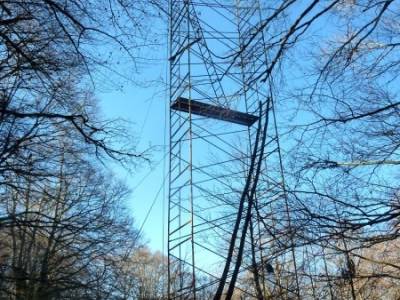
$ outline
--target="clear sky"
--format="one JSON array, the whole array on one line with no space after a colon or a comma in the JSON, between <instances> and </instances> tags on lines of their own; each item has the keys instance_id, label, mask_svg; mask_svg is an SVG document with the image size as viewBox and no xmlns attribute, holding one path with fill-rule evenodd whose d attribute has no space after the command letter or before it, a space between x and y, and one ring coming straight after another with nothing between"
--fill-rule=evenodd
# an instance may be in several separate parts
<instances>
[{"instance_id":1,"label":"clear sky","mask_svg":"<svg viewBox=\"0 0 400 300\"><path fill-rule=\"evenodd\" d=\"M125 83L121 90L114 90L107 92L97 92L103 116L110 119L120 118L132 123L131 134L135 138L138 152L151 148L151 163L142 162L131 174L119 166L112 166L113 172L125 182L132 191L128 204L136 223L136 227L141 227L148 212L150 213L143 227L144 240L149 242L149 246L154 250L163 250L163 224L164 220L163 211L167 212L167 185L163 186L164 177L168 169L168 159L166 146L168 134L168 125L165 120L168 115L168 95L165 89L166 75L168 64L166 47L160 47L159 52L150 54L159 59L149 62L141 71L137 81L149 82L146 87L137 85L132 82ZM165 42L165 36L160 38ZM154 205L150 211L153 201Z\"/></svg>"}]
</instances>

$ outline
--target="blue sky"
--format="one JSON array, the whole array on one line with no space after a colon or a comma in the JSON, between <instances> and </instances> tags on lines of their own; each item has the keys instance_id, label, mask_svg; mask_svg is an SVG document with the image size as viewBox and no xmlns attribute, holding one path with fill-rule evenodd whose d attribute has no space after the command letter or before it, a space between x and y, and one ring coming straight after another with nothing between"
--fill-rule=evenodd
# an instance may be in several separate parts
<instances>
[{"instance_id":1,"label":"blue sky","mask_svg":"<svg viewBox=\"0 0 400 300\"><path fill-rule=\"evenodd\" d=\"M162 187L164 178L168 165L165 145L168 133L166 119L168 111L167 109L168 95L165 90L165 86L160 82L154 82L145 87L131 83L125 83L123 89L97 93L103 115L108 119L123 119L133 124L130 128L132 137L137 140L136 145L139 152L151 148L151 163L142 163L130 173L116 165L112 165L113 172L126 183L132 191L128 204L131 212L136 221L136 226L140 227L143 223L145 218L154 200L154 205L143 228L144 240L149 242L149 246L154 250L163 250L163 209L167 209L167 185ZM149 63L149 68L143 69L138 79L142 81L165 80L168 63L166 57L166 51L157 53L164 58L157 63Z\"/></svg>"}]
</instances>

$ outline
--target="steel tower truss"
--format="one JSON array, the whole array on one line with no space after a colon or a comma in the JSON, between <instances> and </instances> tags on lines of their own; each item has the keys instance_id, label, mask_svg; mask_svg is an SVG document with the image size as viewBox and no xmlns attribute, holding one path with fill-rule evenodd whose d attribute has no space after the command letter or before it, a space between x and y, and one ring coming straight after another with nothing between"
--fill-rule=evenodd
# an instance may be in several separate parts
<instances>
[{"instance_id":1,"label":"steel tower truss","mask_svg":"<svg viewBox=\"0 0 400 300\"><path fill-rule=\"evenodd\" d=\"M170 0L170 163L168 229L168 293L170 299L207 299L215 295L231 293L249 298L266 297L280 290L295 297L298 293L296 257L293 244L288 203L283 174L273 100L268 83L261 83L258 76L265 71L267 60L263 33L254 37L254 31L260 23L262 11L258 0L204 0L200 1L180 0Z\"/></svg>"}]
</instances>

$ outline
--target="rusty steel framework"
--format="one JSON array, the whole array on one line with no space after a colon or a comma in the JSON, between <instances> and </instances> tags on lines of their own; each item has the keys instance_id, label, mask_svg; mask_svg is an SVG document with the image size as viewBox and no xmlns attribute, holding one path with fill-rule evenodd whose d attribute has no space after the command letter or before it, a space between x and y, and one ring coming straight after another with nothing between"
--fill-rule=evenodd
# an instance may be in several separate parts
<instances>
[{"instance_id":1,"label":"rusty steel framework","mask_svg":"<svg viewBox=\"0 0 400 300\"><path fill-rule=\"evenodd\" d=\"M292 298L299 298L298 262L302 258L293 245L291 217L285 185L271 83L259 81L259 76L265 69L267 60L263 33L255 37L253 33L262 18L262 8L259 0L170 0L170 42L170 146L168 224L168 299L207 299L211 296L217 299L234 294L241 294L248 298L265 298L277 290L285 291ZM248 288L248 280L254 288Z\"/></svg>"}]
</instances>

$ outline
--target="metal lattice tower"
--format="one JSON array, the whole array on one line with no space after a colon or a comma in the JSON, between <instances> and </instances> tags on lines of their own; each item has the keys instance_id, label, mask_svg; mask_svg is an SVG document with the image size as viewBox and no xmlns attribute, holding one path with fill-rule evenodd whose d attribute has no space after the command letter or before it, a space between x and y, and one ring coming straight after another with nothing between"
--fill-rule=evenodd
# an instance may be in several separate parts
<instances>
[{"instance_id":1,"label":"metal lattice tower","mask_svg":"<svg viewBox=\"0 0 400 300\"><path fill-rule=\"evenodd\" d=\"M237 293L251 299L269 295L279 290L293 297L299 297L296 258L292 237L290 214L284 180L272 93L270 84L260 82L259 76L265 69L266 56L264 35L259 33L255 39L253 32L262 19L262 11L259 0L234 1L212 0L195 1L185 0L170 0L170 163L168 229L168 293L170 299L207 299L219 293ZM244 288L250 279L254 288ZM279 282L275 277L279 271Z\"/></svg>"}]
</instances>

